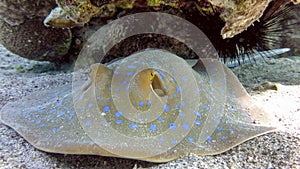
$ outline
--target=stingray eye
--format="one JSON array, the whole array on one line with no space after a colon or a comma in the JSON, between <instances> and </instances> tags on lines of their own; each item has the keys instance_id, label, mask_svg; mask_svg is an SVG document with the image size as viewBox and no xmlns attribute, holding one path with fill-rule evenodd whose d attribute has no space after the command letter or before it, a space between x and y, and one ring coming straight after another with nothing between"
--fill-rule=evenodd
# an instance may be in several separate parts
<instances>
[{"instance_id":1,"label":"stingray eye","mask_svg":"<svg viewBox=\"0 0 300 169\"><path fill-rule=\"evenodd\" d=\"M150 71L150 76L149 80L152 81L153 81L153 80L155 76L154 72L152 71Z\"/></svg>"}]
</instances>

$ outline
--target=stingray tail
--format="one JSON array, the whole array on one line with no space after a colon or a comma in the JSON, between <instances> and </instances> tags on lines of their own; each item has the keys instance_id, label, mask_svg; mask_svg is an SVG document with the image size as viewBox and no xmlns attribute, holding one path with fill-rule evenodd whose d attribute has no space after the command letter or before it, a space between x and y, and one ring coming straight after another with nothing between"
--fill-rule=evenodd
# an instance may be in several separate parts
<instances>
[{"instance_id":1,"label":"stingray tail","mask_svg":"<svg viewBox=\"0 0 300 169\"><path fill-rule=\"evenodd\" d=\"M273 57L290 51L292 49L288 48L279 48L281 49L276 49L264 51L258 51L237 56L237 59L227 58L220 58L219 60L227 65L227 67L231 68L236 67L241 65L254 63L261 60L265 60L267 58Z\"/></svg>"}]
</instances>

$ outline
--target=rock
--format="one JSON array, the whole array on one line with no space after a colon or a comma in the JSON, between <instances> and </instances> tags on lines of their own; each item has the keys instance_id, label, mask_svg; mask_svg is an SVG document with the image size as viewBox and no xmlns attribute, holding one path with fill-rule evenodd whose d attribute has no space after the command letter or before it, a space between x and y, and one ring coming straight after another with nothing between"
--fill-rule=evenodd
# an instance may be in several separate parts
<instances>
[{"instance_id":1,"label":"rock","mask_svg":"<svg viewBox=\"0 0 300 169\"><path fill-rule=\"evenodd\" d=\"M14 26L11 25L2 20L0 22L0 42L6 48L12 52L26 58L34 60L43 61L61 61L67 59L62 57L68 52L70 47L72 35L70 30L66 29L48 28L43 25L41 17L36 19L26 20L21 24Z\"/></svg>"}]
</instances>

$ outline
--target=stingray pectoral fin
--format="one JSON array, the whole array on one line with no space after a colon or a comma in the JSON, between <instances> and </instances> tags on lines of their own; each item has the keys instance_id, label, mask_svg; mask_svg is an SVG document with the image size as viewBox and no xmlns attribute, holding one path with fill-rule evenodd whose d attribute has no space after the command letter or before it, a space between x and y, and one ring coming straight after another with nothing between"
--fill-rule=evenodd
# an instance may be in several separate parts
<instances>
[{"instance_id":1,"label":"stingray pectoral fin","mask_svg":"<svg viewBox=\"0 0 300 169\"><path fill-rule=\"evenodd\" d=\"M116 156L104 150L94 143L86 134L79 123L76 116L76 112L73 107L73 104L70 85L66 85L64 86L37 92L25 97L18 101L9 103L4 106L1 111L1 122L17 131L22 136L30 143L35 146L35 147L44 151L67 154L99 154L105 156Z\"/></svg>"},{"instance_id":2,"label":"stingray pectoral fin","mask_svg":"<svg viewBox=\"0 0 300 169\"><path fill-rule=\"evenodd\" d=\"M206 92L213 102L214 106L207 110L209 111L206 117L202 119L202 127L197 134L198 139L193 146L189 147L192 149L197 149L194 153L202 155L216 154L221 153L245 141L257 136L273 131L277 129L273 122L272 115L258 106L251 98L233 73L223 64L217 60L209 59L202 59L193 67L199 75L207 75L207 84L212 83L208 81L217 80L218 84L214 81L211 88L205 89L211 92ZM224 94L225 102L220 101L223 92Z\"/></svg>"},{"instance_id":3,"label":"stingray pectoral fin","mask_svg":"<svg viewBox=\"0 0 300 169\"><path fill-rule=\"evenodd\" d=\"M263 109L263 107L259 106L249 95L245 89L241 84L238 79L233 73L233 72L224 65L223 65L225 73L227 74L226 79L227 87L227 91L228 95L232 95L232 98L239 98L236 100L237 104L242 105L242 106L249 111L247 111L249 116L253 121L253 123L271 127L272 129L275 128L275 120L274 115L273 115L269 112Z\"/></svg>"},{"instance_id":4,"label":"stingray pectoral fin","mask_svg":"<svg viewBox=\"0 0 300 169\"><path fill-rule=\"evenodd\" d=\"M251 120L257 124L260 124L266 126L270 126L274 127L274 120L273 115L266 111L255 102L249 95L238 79L228 67L220 62L213 59L201 59L201 63L197 63L194 68L194 70L195 70L201 73L201 72L206 71L208 67L205 65L213 65L213 67L222 67L222 72L223 70L225 80L223 85L225 85L226 93L226 104L230 104L233 103L240 108L244 109L246 110L248 115L251 119Z\"/></svg>"}]
</instances>

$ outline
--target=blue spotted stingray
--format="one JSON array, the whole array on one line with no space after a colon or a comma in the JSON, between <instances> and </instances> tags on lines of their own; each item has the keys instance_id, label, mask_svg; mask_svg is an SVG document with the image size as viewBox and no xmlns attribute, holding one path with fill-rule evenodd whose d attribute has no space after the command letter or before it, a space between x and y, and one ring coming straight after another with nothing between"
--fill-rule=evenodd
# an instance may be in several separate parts
<instances>
[{"instance_id":1,"label":"blue spotted stingray","mask_svg":"<svg viewBox=\"0 0 300 169\"><path fill-rule=\"evenodd\" d=\"M77 78L73 82L73 86L65 85L37 92L18 101L9 103L1 109L1 122L13 128L36 148L49 152L68 154L90 154L143 160L155 162L165 162L193 153L199 155L219 154L253 137L275 130L275 127L271 126L272 121L268 113L255 104L232 72L222 63L213 59L201 59L193 66L189 65L186 61L175 55L161 50L146 50L106 65L98 63L92 64L87 71L73 73Z\"/></svg>"}]
</instances>

